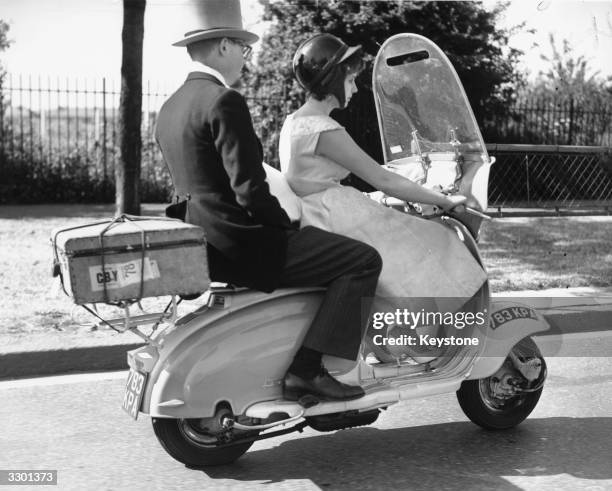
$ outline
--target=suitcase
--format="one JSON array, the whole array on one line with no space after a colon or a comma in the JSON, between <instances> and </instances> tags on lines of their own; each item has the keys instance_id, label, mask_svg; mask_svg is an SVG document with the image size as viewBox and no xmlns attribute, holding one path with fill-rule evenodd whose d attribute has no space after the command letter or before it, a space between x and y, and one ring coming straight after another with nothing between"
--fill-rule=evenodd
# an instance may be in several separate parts
<instances>
[{"instance_id":1,"label":"suitcase","mask_svg":"<svg viewBox=\"0 0 612 491\"><path fill-rule=\"evenodd\" d=\"M205 238L203 228L172 219L123 215L113 220L54 231L52 239L56 264L59 268L65 292L79 305L87 303L127 303L146 297L169 295L189 296L204 293L210 284L207 260Z\"/></svg>"}]
</instances>

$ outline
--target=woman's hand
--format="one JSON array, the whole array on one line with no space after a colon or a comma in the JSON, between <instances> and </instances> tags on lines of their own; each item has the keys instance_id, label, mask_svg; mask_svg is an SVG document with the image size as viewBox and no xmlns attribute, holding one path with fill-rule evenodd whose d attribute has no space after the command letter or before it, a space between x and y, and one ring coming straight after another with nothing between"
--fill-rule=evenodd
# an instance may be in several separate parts
<instances>
[{"instance_id":1,"label":"woman's hand","mask_svg":"<svg viewBox=\"0 0 612 491\"><path fill-rule=\"evenodd\" d=\"M465 196L456 194L454 195L448 195L444 198L446 198L447 204L443 206L444 211L449 211L453 210L459 212L464 211L464 205L467 201L468 198Z\"/></svg>"}]
</instances>

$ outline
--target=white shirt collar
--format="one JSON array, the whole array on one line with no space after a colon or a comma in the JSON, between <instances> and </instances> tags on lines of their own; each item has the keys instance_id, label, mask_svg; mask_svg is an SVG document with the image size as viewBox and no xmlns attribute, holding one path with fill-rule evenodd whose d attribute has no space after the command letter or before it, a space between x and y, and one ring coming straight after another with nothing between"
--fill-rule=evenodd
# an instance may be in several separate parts
<instances>
[{"instance_id":1,"label":"white shirt collar","mask_svg":"<svg viewBox=\"0 0 612 491\"><path fill-rule=\"evenodd\" d=\"M204 64L198 61L192 61L190 67L191 71L203 72L211 75L218 79L226 88L229 88L228 84L227 84L225 79L221 73L207 65Z\"/></svg>"}]
</instances>

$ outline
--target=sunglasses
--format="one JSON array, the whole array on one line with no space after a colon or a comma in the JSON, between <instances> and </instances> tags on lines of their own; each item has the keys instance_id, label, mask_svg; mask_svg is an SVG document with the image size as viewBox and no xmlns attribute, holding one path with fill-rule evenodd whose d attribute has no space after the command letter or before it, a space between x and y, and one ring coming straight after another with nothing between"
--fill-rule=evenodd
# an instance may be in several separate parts
<instances>
[{"instance_id":1,"label":"sunglasses","mask_svg":"<svg viewBox=\"0 0 612 491\"><path fill-rule=\"evenodd\" d=\"M242 40L234 38L227 38L229 41L235 44L240 46L242 50L242 54L244 59L247 60L249 59L252 53L252 47L249 45L244 43Z\"/></svg>"}]
</instances>

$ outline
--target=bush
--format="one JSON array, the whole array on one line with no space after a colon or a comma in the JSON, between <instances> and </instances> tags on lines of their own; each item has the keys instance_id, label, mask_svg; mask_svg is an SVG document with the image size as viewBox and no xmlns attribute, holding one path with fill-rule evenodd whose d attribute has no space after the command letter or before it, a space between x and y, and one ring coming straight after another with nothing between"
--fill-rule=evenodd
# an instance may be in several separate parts
<instances>
[{"instance_id":1,"label":"bush","mask_svg":"<svg viewBox=\"0 0 612 491\"><path fill-rule=\"evenodd\" d=\"M105 178L92 154L79 149L71 151L67 154L31 155L27 152L14 152L0 151L0 204L65 203L113 203L115 198L114 172L110 171ZM142 202L168 202L171 195L171 184L166 169L157 164L152 172L149 166L144 169L140 185L141 191Z\"/></svg>"}]
</instances>

